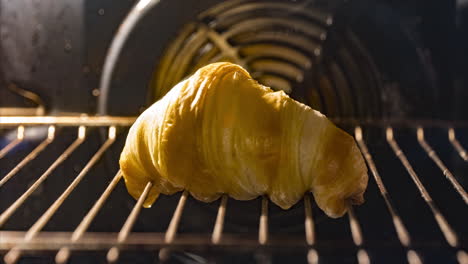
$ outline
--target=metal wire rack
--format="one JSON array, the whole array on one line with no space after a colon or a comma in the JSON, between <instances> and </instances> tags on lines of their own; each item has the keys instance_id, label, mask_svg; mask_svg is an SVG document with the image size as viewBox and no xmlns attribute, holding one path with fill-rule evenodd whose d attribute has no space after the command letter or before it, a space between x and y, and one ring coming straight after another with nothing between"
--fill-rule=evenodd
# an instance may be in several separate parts
<instances>
[{"instance_id":1,"label":"metal wire rack","mask_svg":"<svg viewBox=\"0 0 468 264\"><path fill-rule=\"evenodd\" d=\"M313 212L313 202L310 195L306 195L303 200L304 220L304 232L302 236L276 237L269 232L269 201L265 196L261 200L261 208L258 221L258 233L254 235L241 236L223 232L229 198L224 196L220 199L216 217L211 235L178 234L179 224L189 195L186 191L182 193L165 233L145 232L131 232L139 215L144 201L151 187L150 181L128 216L118 233L87 232L89 227L123 176L119 170L73 232L60 232L42 231L52 217L88 173L120 135L116 131L131 125L135 117L118 117L104 116L100 117L78 116L59 117L45 116L41 117L0 117L0 128L13 128L17 130L16 138L4 146L0 151L0 160L7 155L26 139L25 128L40 125L48 125L48 132L46 138L0 179L0 188L4 187L21 169L31 162L57 138L56 127L64 126L77 127L77 137L58 157L7 209L0 213L0 229L60 164L64 162L80 145L86 142L87 127L103 127L107 129L107 138L74 179L62 193L27 231L0 230L0 252L5 252L4 259L5 263L16 263L22 255L31 252L55 252L55 263L66 263L74 251L107 250L106 260L110 263L117 262L122 250L136 247L151 250L159 250L159 258L163 260L170 250L177 248L195 248L199 247L222 248L252 248L256 249L285 247L305 249L306 254L305 259L309 263L319 263L323 247L334 247L333 243L320 245L316 238L316 224ZM400 146L396 136L398 128L410 126L421 149L439 169L437 181L448 181L453 188L445 192L455 192L465 206L458 215L468 223L467 207L468 195L459 180L444 163L425 136L426 127L436 127L445 131L445 135L462 162L468 162L466 150L456 135L456 127L444 122L414 122L404 121L382 122L364 122L358 125L341 120L337 122L353 128L355 138L365 158L371 174L370 180L374 182L390 216L399 246L404 249L407 263L424 263L424 247L413 242L413 236L405 223L408 219L401 216L390 195L365 139L366 129L370 124L384 130L386 143L404 168L422 197L453 255L458 263L468 264L468 255L466 251L466 233L460 233L451 225L434 200L410 160ZM368 250L373 246L366 242L366 238L362 230L363 226L360 221L370 215L357 213L350 205L347 217L357 262L362 264L374 262ZM461 127L467 127L467 124L456 124Z\"/></svg>"}]
</instances>

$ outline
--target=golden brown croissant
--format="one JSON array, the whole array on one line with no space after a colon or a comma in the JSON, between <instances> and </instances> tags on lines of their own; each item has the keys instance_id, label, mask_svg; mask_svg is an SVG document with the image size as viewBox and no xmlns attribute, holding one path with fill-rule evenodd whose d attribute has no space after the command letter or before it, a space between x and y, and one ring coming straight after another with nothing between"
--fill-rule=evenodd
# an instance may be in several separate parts
<instances>
[{"instance_id":1,"label":"golden brown croissant","mask_svg":"<svg viewBox=\"0 0 468 264\"><path fill-rule=\"evenodd\" d=\"M154 183L144 204L147 208L155 201L160 193L169 195L186 188L196 199L207 202L215 200L225 193L237 200L248 200L264 194L283 209L291 207L307 192L312 192L319 207L332 217L342 216L346 211L346 202L361 204L368 179L366 166L353 138L330 122L323 114L290 98L282 91L276 92L258 83L240 66L225 62L211 64L200 69L192 76L176 85L170 92L144 112L131 127L120 160L120 165L128 191L135 198L139 197L148 181Z\"/></svg>"}]
</instances>

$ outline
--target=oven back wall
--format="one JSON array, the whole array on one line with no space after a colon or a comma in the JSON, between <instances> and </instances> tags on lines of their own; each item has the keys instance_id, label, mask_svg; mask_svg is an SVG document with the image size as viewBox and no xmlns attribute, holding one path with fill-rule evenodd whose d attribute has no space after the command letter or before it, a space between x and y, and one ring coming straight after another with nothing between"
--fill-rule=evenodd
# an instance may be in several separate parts
<instances>
[{"instance_id":1,"label":"oven back wall","mask_svg":"<svg viewBox=\"0 0 468 264\"><path fill-rule=\"evenodd\" d=\"M99 80L107 50L116 31L135 1L131 0L116 1L108 0L65 0L61 1L47 0L14 0L0 0L0 82L3 78L6 82L0 84L0 105L20 106L18 96L5 89L8 83L15 83L21 88L37 93L45 102L49 114L57 114L63 112L95 113L97 101ZM201 1L187 1L181 9L180 1L166 1L162 0L143 20L132 34L121 55L113 79L108 113L115 115L137 115L143 107L149 105L147 88L152 72L168 43L174 39L183 25L194 20L199 13L215 5L218 1L213 0ZM451 103L442 108L440 116L458 119L466 119L463 100L466 96L466 79L462 72L453 93L451 75L446 73L453 72L453 55L458 52L446 53L453 48L445 45L452 37L442 32L452 32L443 21L449 21L453 14L453 1L448 1L445 8L431 8L419 5L417 1L409 1L410 6L394 4L393 8L400 13L411 13L410 17L420 18L423 22L425 46L430 48L424 51L431 57L437 71L438 89L443 92L442 101ZM424 21L442 24L435 26ZM462 56L457 56L458 60L463 61ZM457 65L459 69L464 69L463 65ZM434 13L440 14L436 19Z\"/></svg>"},{"instance_id":2,"label":"oven back wall","mask_svg":"<svg viewBox=\"0 0 468 264\"><path fill-rule=\"evenodd\" d=\"M59 1L49 0L32 1L24 0L9 1L5 0L0 0L0 78L3 82L0 91L1 105L18 106L18 96L5 89L6 85L14 83L20 87L38 94L43 100L47 108L52 114L62 112L94 112L96 101L93 90L97 88L101 68L107 48L119 24L123 19L134 1L107 1L107 7L112 2L111 12L105 12L106 3L102 1L68 0ZM88 51L91 47L92 52Z\"/></svg>"},{"instance_id":3,"label":"oven back wall","mask_svg":"<svg viewBox=\"0 0 468 264\"><path fill-rule=\"evenodd\" d=\"M76 73L82 72L83 60L83 49L84 43L82 38L83 32L83 1L79 0L56 1L52 0L36 1L9 1L1 0L0 4L1 60L1 67L6 81L15 83L22 88L36 93L44 100L47 107L67 111L78 111L91 99L88 92L83 91L84 76ZM2 88L2 98L7 98L13 96L6 90Z\"/></svg>"}]
</instances>

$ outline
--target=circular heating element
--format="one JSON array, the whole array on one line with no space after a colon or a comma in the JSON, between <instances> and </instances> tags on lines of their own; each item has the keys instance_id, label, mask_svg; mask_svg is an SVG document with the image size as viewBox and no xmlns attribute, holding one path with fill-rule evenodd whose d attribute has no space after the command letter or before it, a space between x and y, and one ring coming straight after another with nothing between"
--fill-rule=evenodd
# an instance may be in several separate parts
<instances>
[{"instance_id":1,"label":"circular heating element","mask_svg":"<svg viewBox=\"0 0 468 264\"><path fill-rule=\"evenodd\" d=\"M389 6L376 3L343 3L334 5L331 1L326 4L308 1L250 1L241 0L224 2L199 14L195 21L187 24L181 29L174 40L168 45L153 74L150 86L153 101L159 99L178 82L189 76L202 66L219 61L229 61L245 67L257 81L276 90L283 90L293 98L318 110L330 117L356 120L390 118L406 118L410 116L432 116L437 94L434 88L434 69L429 59L420 52L423 48L418 41L417 34L400 22L402 17Z\"/></svg>"},{"instance_id":2,"label":"circular heating element","mask_svg":"<svg viewBox=\"0 0 468 264\"><path fill-rule=\"evenodd\" d=\"M318 109L321 104L318 91L307 80L316 75L316 66L321 55L323 43L327 37L327 30L332 24L332 16L324 10L310 7L307 2L258 2L232 1L217 5L202 13L198 16L197 21L187 24L179 33L176 39L170 43L153 76L151 88L156 101L182 79L192 74L199 68L210 63L221 61L229 61L240 65L247 69L256 80L265 85L271 87L275 90L282 90L298 100L308 103ZM303 88L306 84L308 88L306 95Z\"/></svg>"}]
</instances>

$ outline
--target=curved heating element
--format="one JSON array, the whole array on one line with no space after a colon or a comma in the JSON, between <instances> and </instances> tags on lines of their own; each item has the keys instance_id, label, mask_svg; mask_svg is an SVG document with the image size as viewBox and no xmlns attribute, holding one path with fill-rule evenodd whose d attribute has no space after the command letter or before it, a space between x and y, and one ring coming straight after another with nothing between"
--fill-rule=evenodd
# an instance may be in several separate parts
<instances>
[{"instance_id":1,"label":"curved heating element","mask_svg":"<svg viewBox=\"0 0 468 264\"><path fill-rule=\"evenodd\" d=\"M320 52L320 43L326 39L326 27L330 26L332 22L331 16L311 9L299 9L302 5L287 2L285 3L248 3L232 9L226 9L217 13L209 10L198 17L199 22L187 25L167 49L166 55L162 60L155 75L153 88L156 98L160 97L184 77L192 73L197 69L207 64L218 61L227 60L243 66L256 77L262 79L265 84L272 84L273 88L285 90L291 92L287 87L292 87L294 82L302 82L304 78L304 71L310 69ZM304 15L306 19L294 16L289 18L270 16L259 16L257 12L272 12L279 10ZM286 87L279 84L289 83Z\"/></svg>"},{"instance_id":2,"label":"curved heating element","mask_svg":"<svg viewBox=\"0 0 468 264\"><path fill-rule=\"evenodd\" d=\"M247 68L254 76L264 83L274 88L292 92L293 83L304 81L304 71L308 71L312 67L314 58L320 55L321 51L320 43L326 39L326 27L330 26L333 20L331 16L322 10L304 8L304 4L291 2L251 3L244 1L232 1L227 3L220 4L206 11L198 17L199 22L187 25L180 33L172 45L168 47L152 82L152 94L158 99L174 85L195 70L209 63L224 60L230 60ZM120 54L129 35L139 22L152 8L158 4L159 0L141 0L134 7L120 26L111 44L106 57L100 83L100 94L98 108L98 113L102 115L106 114L112 76ZM304 17L296 20L295 16L283 17L244 17L259 11L263 12L267 11L296 14ZM230 41L234 42L233 46Z\"/></svg>"},{"instance_id":3,"label":"curved heating element","mask_svg":"<svg viewBox=\"0 0 468 264\"><path fill-rule=\"evenodd\" d=\"M359 3L333 4L322 5L308 1L253 1L239 0L219 3L203 11L175 32L171 32L175 37L168 43L153 43L159 48L165 45L165 50L155 58L155 67L148 87L135 87L147 91L149 104L160 98L176 84L204 65L218 61L230 61L243 66L261 83L278 90L283 90L295 99L309 105L330 117L363 119L370 118L404 117L425 118L438 112L432 105L439 105L433 79L433 65L419 50L423 48L412 35L411 30L398 22L399 16L389 8L383 8L376 3L370 5L377 10L375 14L363 13ZM112 92L110 85L116 65L130 34L150 11L158 7L158 1L149 0L138 2L121 25L109 48L101 78L98 111L100 115L108 114L109 105L117 94L122 95L128 87L115 86L119 91ZM414 75L410 78L406 69L395 64L399 61L412 68ZM389 47L402 50L389 59ZM379 15L392 17L391 21L383 24L379 19ZM368 28L362 28L364 22ZM431 110L420 111L426 108Z\"/></svg>"},{"instance_id":4,"label":"curved heating element","mask_svg":"<svg viewBox=\"0 0 468 264\"><path fill-rule=\"evenodd\" d=\"M312 85L306 85L306 79L312 79L317 69L322 51L322 46L327 37L327 32L333 21L332 16L328 11L312 7L303 2L256 2L240 1L236 4L228 3L219 4L200 14L195 21L184 26L173 41L168 46L153 75L150 87L154 100L161 98L169 89L201 67L214 62L223 61L229 61L240 65L247 69L258 81L277 90L282 90L300 100L308 103L317 109L324 104L316 100L319 93ZM314 100L305 100L304 89L316 94Z\"/></svg>"}]
</instances>

